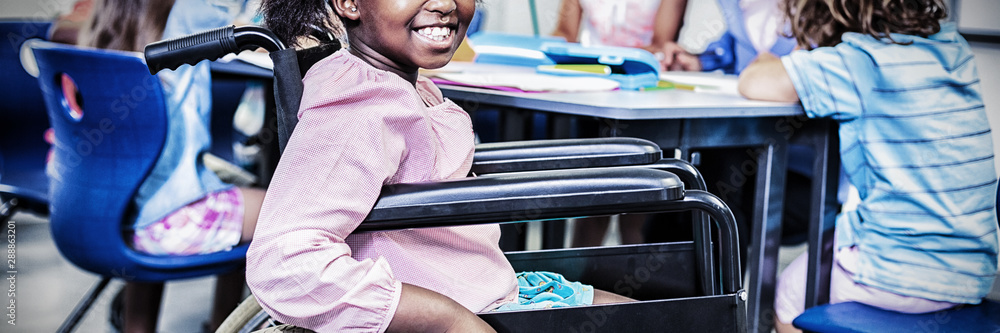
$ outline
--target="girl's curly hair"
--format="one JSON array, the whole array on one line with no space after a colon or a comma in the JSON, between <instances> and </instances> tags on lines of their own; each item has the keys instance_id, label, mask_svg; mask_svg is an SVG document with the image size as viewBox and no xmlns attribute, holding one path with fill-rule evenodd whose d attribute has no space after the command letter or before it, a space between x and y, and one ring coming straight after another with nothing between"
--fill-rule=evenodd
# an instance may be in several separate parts
<instances>
[{"instance_id":1,"label":"girl's curly hair","mask_svg":"<svg viewBox=\"0 0 1000 333\"><path fill-rule=\"evenodd\" d=\"M321 40L330 38L332 36L342 36L343 30L339 21L329 4L329 0L263 0L259 11L263 14L265 26L287 45L292 46L299 46L304 38L317 38Z\"/></svg>"},{"instance_id":2,"label":"girl's curly hair","mask_svg":"<svg viewBox=\"0 0 1000 333\"><path fill-rule=\"evenodd\" d=\"M866 34L879 39L886 38L893 43L898 43L891 38L890 33L895 33L927 37L940 31L940 21L947 16L946 7L940 0L786 0L783 7L786 15L790 22L791 33L803 47L810 49L817 47L832 46L841 42L841 37L846 31Z\"/></svg>"}]
</instances>

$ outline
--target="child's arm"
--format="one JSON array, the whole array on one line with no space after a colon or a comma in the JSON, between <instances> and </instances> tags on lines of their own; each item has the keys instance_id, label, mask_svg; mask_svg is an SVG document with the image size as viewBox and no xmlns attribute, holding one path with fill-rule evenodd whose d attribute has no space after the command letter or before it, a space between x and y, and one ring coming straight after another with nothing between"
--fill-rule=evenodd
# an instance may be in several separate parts
<instances>
[{"instance_id":1,"label":"child's arm","mask_svg":"<svg viewBox=\"0 0 1000 333\"><path fill-rule=\"evenodd\" d=\"M569 42L578 42L578 37L582 15L582 8L578 0L563 0L560 6L559 15L555 31L553 31L552 35L558 37L563 37Z\"/></svg>"},{"instance_id":2,"label":"child's arm","mask_svg":"<svg viewBox=\"0 0 1000 333\"><path fill-rule=\"evenodd\" d=\"M738 86L739 92L744 96L751 99L781 102L799 102L799 97L788 74L785 69L781 59L769 53L765 52L760 54L754 61L743 70L739 77Z\"/></svg>"},{"instance_id":3,"label":"child's arm","mask_svg":"<svg viewBox=\"0 0 1000 333\"><path fill-rule=\"evenodd\" d=\"M644 48L657 56L663 70L701 71L701 64L697 57L690 54L676 43L685 12L687 0L662 0L656 14L651 43Z\"/></svg>"},{"instance_id":4,"label":"child's arm","mask_svg":"<svg viewBox=\"0 0 1000 333\"><path fill-rule=\"evenodd\" d=\"M496 332L492 328L476 315L455 301L436 292L420 287L408 284L403 284L399 303L393 318L390 322L386 332Z\"/></svg>"},{"instance_id":5,"label":"child's arm","mask_svg":"<svg viewBox=\"0 0 1000 333\"><path fill-rule=\"evenodd\" d=\"M653 27L652 37L650 43L650 48L663 48L676 41L681 24L685 11L687 0L662 0L657 10Z\"/></svg>"}]
</instances>

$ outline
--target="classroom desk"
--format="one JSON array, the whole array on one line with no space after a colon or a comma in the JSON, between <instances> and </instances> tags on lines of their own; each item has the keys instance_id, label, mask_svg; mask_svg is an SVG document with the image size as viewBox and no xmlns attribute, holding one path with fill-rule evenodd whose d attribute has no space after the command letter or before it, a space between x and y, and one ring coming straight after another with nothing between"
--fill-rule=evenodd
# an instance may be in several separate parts
<instances>
[{"instance_id":1,"label":"classroom desk","mask_svg":"<svg viewBox=\"0 0 1000 333\"><path fill-rule=\"evenodd\" d=\"M781 217L785 183L788 143L795 142L811 146L818 156L813 166L814 176L826 182L814 182L811 201L810 239L831 235L833 219L825 219L824 201L836 197L836 179L839 163L837 148L836 124L830 120L808 120L798 104L750 101L738 96L681 90L588 92L584 93L521 93L460 86L440 85L444 95L470 111L486 105L507 109L520 109L600 119L601 136L625 136L645 138L655 142L665 149L676 148L682 158L689 159L692 152L705 148L746 147L746 160L737 167L747 178L728 180L732 184L748 181L755 181L754 207L747 267L748 278L748 329L754 332L768 332L773 325L773 302L781 234ZM830 263L817 246L809 249L810 263L810 287L820 288L826 280L819 275L816 262ZM808 290L807 302L815 303L815 290ZM723 187L727 184L708 184L710 190Z\"/></svg>"}]
</instances>

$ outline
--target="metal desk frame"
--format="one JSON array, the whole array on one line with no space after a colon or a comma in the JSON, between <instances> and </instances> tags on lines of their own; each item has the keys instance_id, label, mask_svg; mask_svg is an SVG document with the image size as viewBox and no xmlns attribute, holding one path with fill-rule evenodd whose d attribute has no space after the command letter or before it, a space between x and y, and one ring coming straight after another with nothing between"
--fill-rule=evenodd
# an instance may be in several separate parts
<instances>
[{"instance_id":1,"label":"metal desk frame","mask_svg":"<svg viewBox=\"0 0 1000 333\"><path fill-rule=\"evenodd\" d=\"M836 197L839 163L837 125L831 120L807 118L798 104L751 101L738 96L681 90L592 92L586 93L519 93L469 87L441 85L444 95L470 111L488 105L506 109L520 109L575 116L594 117L601 120L601 135L638 137L652 140L662 147L680 149L682 158L689 159L692 151L705 148L747 147L748 159L739 168L748 175L754 173L755 188L750 247L748 255L748 332L770 332L774 322L773 304L781 236L781 226L788 144L794 142L811 146L818 156L813 165L814 179L826 180L812 183L809 244L818 244L832 234L833 222L825 220L825 200ZM817 304L821 288L828 288L828 278L821 275L820 264L829 266L831 258L823 253L820 246L810 246L807 305Z\"/></svg>"}]
</instances>

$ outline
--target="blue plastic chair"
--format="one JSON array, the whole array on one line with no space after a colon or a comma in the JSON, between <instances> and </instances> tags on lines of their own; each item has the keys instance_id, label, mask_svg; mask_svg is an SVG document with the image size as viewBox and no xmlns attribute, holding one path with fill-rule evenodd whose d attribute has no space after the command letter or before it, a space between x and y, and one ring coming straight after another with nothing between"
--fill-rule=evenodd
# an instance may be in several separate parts
<instances>
[{"instance_id":1,"label":"blue plastic chair","mask_svg":"<svg viewBox=\"0 0 1000 333\"><path fill-rule=\"evenodd\" d=\"M0 20L0 36L4 42L0 46L0 73L4 73L0 85L0 125L0 222L5 223L18 209L44 215L48 212L48 200L47 196L48 180L45 174L45 158L49 145L43 139L43 134L49 126L41 93L36 80L23 69L19 57L20 48L25 41L35 38L45 38L51 25L48 21L25 19Z\"/></svg>"},{"instance_id":2,"label":"blue plastic chair","mask_svg":"<svg viewBox=\"0 0 1000 333\"><path fill-rule=\"evenodd\" d=\"M41 86L56 139L50 186L50 224L53 238L61 254L76 266L104 277L74 311L61 329L70 331L111 277L130 281L157 282L219 274L243 266L247 245L228 251L202 255L182 256L154 256L135 251L125 241L122 235L123 226L130 224L135 209L132 199L139 186L150 171L164 145L167 133L167 113L161 85L157 77L150 75L141 54L83 48L41 41L31 41L29 45L32 49L39 69L38 81ZM61 87L64 74L72 79L78 88L77 100L81 100L82 116L74 116Z\"/></svg>"},{"instance_id":3,"label":"blue plastic chair","mask_svg":"<svg viewBox=\"0 0 1000 333\"><path fill-rule=\"evenodd\" d=\"M854 302L822 305L808 309L793 321L793 325L806 331L815 332L844 333L855 333L870 332L874 333L911 332L1000 332L1000 303L985 300L982 304L971 306L963 306L941 311L922 314L909 314L886 310Z\"/></svg>"},{"instance_id":4,"label":"blue plastic chair","mask_svg":"<svg viewBox=\"0 0 1000 333\"><path fill-rule=\"evenodd\" d=\"M805 331L831 333L855 333L870 332L874 333L897 332L1000 332L1000 303L989 300L983 300L982 304L961 306L945 310L921 314L909 314L886 310L854 302L821 305L810 308L793 320L793 325ZM1000 188L998 188L997 204L994 209L1000 206ZM1000 223L1000 215L997 222Z\"/></svg>"}]
</instances>

